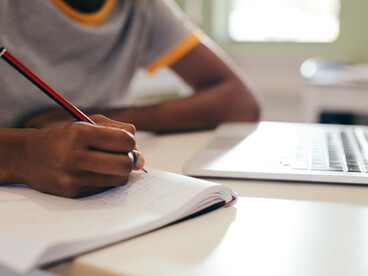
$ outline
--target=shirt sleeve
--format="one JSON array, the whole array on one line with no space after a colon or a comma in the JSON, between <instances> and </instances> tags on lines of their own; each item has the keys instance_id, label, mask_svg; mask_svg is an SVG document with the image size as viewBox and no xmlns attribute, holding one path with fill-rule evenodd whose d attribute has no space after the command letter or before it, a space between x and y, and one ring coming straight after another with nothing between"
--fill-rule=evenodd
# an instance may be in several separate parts
<instances>
[{"instance_id":1,"label":"shirt sleeve","mask_svg":"<svg viewBox=\"0 0 368 276\"><path fill-rule=\"evenodd\" d=\"M149 31L149 35L146 46L146 50L142 61L142 65L147 71L151 73L163 66L169 66L177 61L197 45L200 43L199 39L202 34L196 26L189 21L176 4L170 0L151 0L152 2L151 17Z\"/></svg>"}]
</instances>

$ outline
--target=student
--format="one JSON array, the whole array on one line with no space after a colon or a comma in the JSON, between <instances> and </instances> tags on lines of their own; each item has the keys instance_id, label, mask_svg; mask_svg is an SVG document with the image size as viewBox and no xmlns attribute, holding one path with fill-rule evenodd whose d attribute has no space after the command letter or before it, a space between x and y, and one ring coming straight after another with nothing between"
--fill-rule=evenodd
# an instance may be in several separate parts
<instances>
[{"instance_id":1,"label":"student","mask_svg":"<svg viewBox=\"0 0 368 276\"><path fill-rule=\"evenodd\" d=\"M164 132L204 129L212 128L225 121L253 121L259 118L259 106L256 99L244 82L239 71L217 47L188 22L172 2L163 0L39 0L29 1L14 0L0 2L0 18L2 27L0 42L26 65L66 98L88 114L100 113L107 117L93 116L99 126L71 121L69 116L23 77L4 62L0 63L0 149L2 155L0 183L25 183L43 192L72 197L89 195L113 186L124 185L134 165L132 159L125 153L132 152L135 144L133 123L137 129ZM183 99L137 107L125 107L120 104L136 70L143 67L151 73L164 66L168 66L193 88L193 95ZM144 163L142 155L137 151L139 157L134 169L141 169ZM26 129L14 129L21 125Z\"/></svg>"}]
</instances>

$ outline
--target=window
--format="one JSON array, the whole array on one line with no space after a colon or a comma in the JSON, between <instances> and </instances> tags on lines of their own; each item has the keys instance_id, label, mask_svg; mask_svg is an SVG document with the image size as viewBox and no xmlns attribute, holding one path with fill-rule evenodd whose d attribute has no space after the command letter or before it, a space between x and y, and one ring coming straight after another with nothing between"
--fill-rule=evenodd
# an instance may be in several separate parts
<instances>
[{"instance_id":1,"label":"window","mask_svg":"<svg viewBox=\"0 0 368 276\"><path fill-rule=\"evenodd\" d=\"M340 26L339 22L340 0L232 0L232 5L228 24L230 39L237 41L268 42L274 41L283 42L318 42L323 43L328 42L332 42L338 38Z\"/></svg>"}]
</instances>

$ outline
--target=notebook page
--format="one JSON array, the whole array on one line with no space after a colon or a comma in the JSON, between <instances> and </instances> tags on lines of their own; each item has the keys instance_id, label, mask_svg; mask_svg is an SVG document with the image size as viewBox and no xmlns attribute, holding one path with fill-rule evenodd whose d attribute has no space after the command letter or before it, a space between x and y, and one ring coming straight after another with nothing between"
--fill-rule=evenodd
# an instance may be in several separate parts
<instances>
[{"instance_id":1,"label":"notebook page","mask_svg":"<svg viewBox=\"0 0 368 276\"><path fill-rule=\"evenodd\" d=\"M0 187L0 201L2 208L0 208L0 241L3 247L14 253L18 257L14 261L15 266L28 261L33 261L43 253L45 248L55 244L69 243L73 241L86 240L126 232L132 229L138 230L140 226L150 224L171 213L207 189L216 186L220 188L223 186L204 181L150 169L148 174L137 172L133 173L128 185L110 190L94 196L80 199L68 199L40 193L23 185L16 185ZM12 254L3 250L0 253L0 262L5 266L4 259L9 263L9 258ZM9 236L21 239L35 245L30 249L26 242L22 242L14 244ZM23 245L28 248L24 251ZM8 239L2 240L6 235ZM33 247L36 252L31 252Z\"/></svg>"}]
</instances>

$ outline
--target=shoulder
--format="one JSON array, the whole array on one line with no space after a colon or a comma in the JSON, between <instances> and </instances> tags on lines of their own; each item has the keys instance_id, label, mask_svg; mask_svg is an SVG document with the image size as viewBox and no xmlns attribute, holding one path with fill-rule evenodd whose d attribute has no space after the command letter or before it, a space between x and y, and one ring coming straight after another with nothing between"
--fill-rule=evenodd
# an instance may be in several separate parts
<instances>
[{"instance_id":1,"label":"shoulder","mask_svg":"<svg viewBox=\"0 0 368 276\"><path fill-rule=\"evenodd\" d=\"M128 1L131 2L133 6L136 11L144 12L148 12L152 14L155 14L163 12L163 13L167 12L171 10L175 10L177 8L177 4L172 0L132 0ZM124 0L120 0L120 2L124 3L125 1Z\"/></svg>"},{"instance_id":2,"label":"shoulder","mask_svg":"<svg viewBox=\"0 0 368 276\"><path fill-rule=\"evenodd\" d=\"M120 9L120 13L130 14L132 20L137 20L142 21L149 25L156 21L160 21L168 16L172 14L176 14L176 15L180 12L175 1L169 0L118 0L119 5Z\"/></svg>"}]
</instances>

